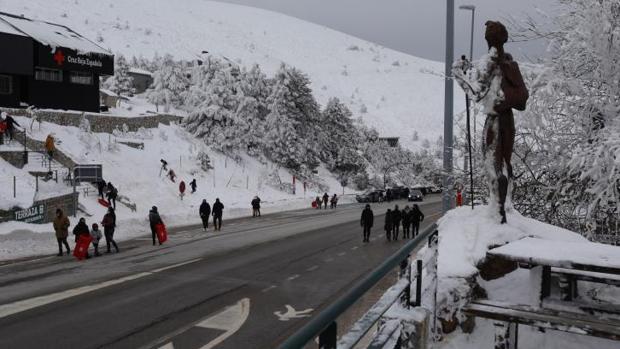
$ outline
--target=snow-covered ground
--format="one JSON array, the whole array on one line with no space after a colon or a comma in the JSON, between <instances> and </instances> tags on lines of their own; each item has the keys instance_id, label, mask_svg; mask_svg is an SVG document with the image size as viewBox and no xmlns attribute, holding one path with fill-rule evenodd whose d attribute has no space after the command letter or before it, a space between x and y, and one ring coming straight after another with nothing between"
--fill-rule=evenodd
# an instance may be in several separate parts
<instances>
[{"instance_id":1,"label":"snow-covered ground","mask_svg":"<svg viewBox=\"0 0 620 349\"><path fill-rule=\"evenodd\" d=\"M580 243L585 250L591 243L576 233L524 217L512 209L508 214L508 224L500 225L496 212L491 212L488 206L477 206L473 212L469 207L456 208L439 220L438 276L438 304L447 303L455 309L468 301L461 296L467 295L469 287L465 278L474 276L481 287L487 292L488 299L526 305L537 306L538 298L534 291L541 286L531 284L537 280L530 277L530 270L518 269L496 280L484 281L478 275L477 264L484 259L489 248L530 236L544 240L550 246L553 241L560 242ZM618 342L596 338L554 331L543 333L532 327L519 326L519 348L573 349L590 348L612 349L618 347ZM441 349L475 349L492 347L495 334L492 321L477 318L474 332L466 335L459 329L447 335L437 347ZM603 292L610 292L607 287L603 286ZM617 301L617 288L614 294ZM580 292L585 292L583 287Z\"/></svg>"},{"instance_id":2,"label":"snow-covered ground","mask_svg":"<svg viewBox=\"0 0 620 349\"><path fill-rule=\"evenodd\" d=\"M225 218L251 215L250 201L256 194L262 199L264 212L310 207L311 198L324 194L318 191L318 183L309 183L308 191L304 194L303 183L296 182L296 196L270 185L270 180L276 172L283 183L292 184L292 175L268 162L264 164L249 156L241 156L238 162L208 149L201 140L196 139L178 125L164 126L141 133L129 133L118 137L107 134L87 133L75 127L66 127L44 122L38 127L37 123L29 136L42 141L52 132L58 141L57 148L81 164L102 164L104 180L113 182L120 195L136 206L136 212L117 201L117 215L119 222L117 236L121 240L149 233L147 218L149 209L154 205L158 207L163 219L170 225L179 225L199 223L198 208L204 198L212 204L219 197L225 206ZM52 252L56 249L51 224L37 225L12 222L0 224L0 259L5 259ZM0 174L10 177L10 185L1 185L2 205L8 208L14 205L29 207L34 197L34 177L0 159ZM92 217L87 217L87 223L100 222L106 209L97 202L96 190L92 186L83 185L90 188L90 196L80 195L80 203ZM318 179L321 185L329 187L329 194L342 194L342 188L336 178L323 168L319 168ZM166 159L178 177L174 184L160 170L160 159ZM210 157L213 169L206 172L202 170L196 157L200 151L205 151ZM19 197L12 200L12 175L20 178L18 189ZM118 143L122 141L144 142L144 151ZM187 190L182 201L179 195L179 184L182 179L186 182ZM189 183L194 177L197 182L197 192L190 195ZM30 125L29 118L15 117L20 124ZM57 186L63 186L52 181L48 185L53 187L47 191L58 190ZM341 199L341 203L353 200L351 195ZM344 193L353 194L348 187ZM72 191L68 186L65 190Z\"/></svg>"},{"instance_id":3,"label":"snow-covered ground","mask_svg":"<svg viewBox=\"0 0 620 349\"><path fill-rule=\"evenodd\" d=\"M131 56L152 58L156 54L170 54L179 59L200 59L203 51L246 65L257 63L271 76L283 61L309 74L314 92L323 106L330 97L338 97L350 107L356 117L361 116L365 122L387 136L399 136L404 146L414 149L425 139L434 140L442 134L444 82L442 76L443 64L407 55L315 24L277 13L243 6L200 0L185 0L181 3L165 0L145 0L123 1L100 0L0 0L2 11L67 25L79 33L116 53ZM464 109L463 94L459 88L455 88L455 112ZM420 136L418 142L412 139L415 130Z\"/></svg>"}]
</instances>

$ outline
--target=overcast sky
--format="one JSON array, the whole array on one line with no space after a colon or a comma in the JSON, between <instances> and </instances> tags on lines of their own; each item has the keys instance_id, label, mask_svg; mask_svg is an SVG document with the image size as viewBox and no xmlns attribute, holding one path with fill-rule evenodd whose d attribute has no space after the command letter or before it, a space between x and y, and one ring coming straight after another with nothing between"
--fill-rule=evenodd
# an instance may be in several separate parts
<instances>
[{"instance_id":1,"label":"overcast sky","mask_svg":"<svg viewBox=\"0 0 620 349\"><path fill-rule=\"evenodd\" d=\"M219 0L225 2L229 2L262 8L283 13L326 26L382 45L394 49L421 57L443 62L445 53L445 26L446 0ZM455 32L456 38L455 55L465 54L469 52L471 12L457 9L459 5L467 4L476 5L474 44L474 56L478 57L487 50L483 36L484 24L487 20L499 20L503 22L505 18L512 15L518 18L524 18L526 13L537 17L538 8L548 13L553 11L555 0L455 0ZM545 43L538 42L510 43L506 49L519 59L530 57L537 57L544 54Z\"/></svg>"}]
</instances>

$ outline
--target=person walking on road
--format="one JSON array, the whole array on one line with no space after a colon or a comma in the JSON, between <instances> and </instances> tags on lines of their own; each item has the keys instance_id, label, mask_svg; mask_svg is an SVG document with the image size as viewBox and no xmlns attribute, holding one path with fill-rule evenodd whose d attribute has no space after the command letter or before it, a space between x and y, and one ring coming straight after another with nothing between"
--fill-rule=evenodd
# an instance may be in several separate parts
<instances>
[{"instance_id":1,"label":"person walking on road","mask_svg":"<svg viewBox=\"0 0 620 349\"><path fill-rule=\"evenodd\" d=\"M67 241L68 233L68 229L70 225L70 222L68 218L61 209L56 209L56 216L53 222L53 226L57 240L59 251L58 256L62 256L62 247L64 244L68 256L71 252L71 251Z\"/></svg>"},{"instance_id":2,"label":"person walking on road","mask_svg":"<svg viewBox=\"0 0 620 349\"><path fill-rule=\"evenodd\" d=\"M251 200L251 204L253 211L253 217L259 217L261 216L260 211L260 205L261 201L259 197L257 196L256 195L252 201Z\"/></svg>"},{"instance_id":3,"label":"person walking on road","mask_svg":"<svg viewBox=\"0 0 620 349\"><path fill-rule=\"evenodd\" d=\"M419 231L420 221L421 223L424 219L424 215L419 208L418 204L414 204L413 207L411 214L412 233L412 237L416 237L418 235Z\"/></svg>"},{"instance_id":4,"label":"person walking on road","mask_svg":"<svg viewBox=\"0 0 620 349\"><path fill-rule=\"evenodd\" d=\"M392 238L394 241L398 240L399 231L400 225L402 218L402 214L398 207L398 205L395 205L394 211L392 211L392 229L393 227L392 234Z\"/></svg>"},{"instance_id":5,"label":"person walking on road","mask_svg":"<svg viewBox=\"0 0 620 349\"><path fill-rule=\"evenodd\" d=\"M113 237L114 235L116 224L116 219L115 210L111 207L109 207L107 213L105 214L101 223L104 229L104 235L106 242L107 249L106 253L111 253L111 245L113 245L117 253L119 252L118 246Z\"/></svg>"},{"instance_id":6,"label":"person walking on road","mask_svg":"<svg viewBox=\"0 0 620 349\"><path fill-rule=\"evenodd\" d=\"M214 222L215 230L220 231L221 231L222 219L223 212L224 206L217 197L216 200L214 204L213 205L213 212L212 214L214 218Z\"/></svg>"},{"instance_id":7,"label":"person walking on road","mask_svg":"<svg viewBox=\"0 0 620 349\"><path fill-rule=\"evenodd\" d=\"M408 205L407 204L402 212L402 218L403 234L403 238L407 240L410 236L411 215L411 211Z\"/></svg>"},{"instance_id":8,"label":"person walking on road","mask_svg":"<svg viewBox=\"0 0 620 349\"><path fill-rule=\"evenodd\" d=\"M322 205L322 200L318 195L315 200L316 208L320 210Z\"/></svg>"},{"instance_id":9,"label":"person walking on road","mask_svg":"<svg viewBox=\"0 0 620 349\"><path fill-rule=\"evenodd\" d=\"M85 218L80 218L78 223L73 229L73 233L75 236L75 238L76 246L81 235L90 236L90 231L86 223ZM85 257L86 259L90 258L90 256L88 252L88 249L86 249L86 253Z\"/></svg>"},{"instance_id":10,"label":"person walking on road","mask_svg":"<svg viewBox=\"0 0 620 349\"><path fill-rule=\"evenodd\" d=\"M158 212L157 206L153 206L151 210L149 212L149 221L152 234L152 243L154 247L156 244L156 234L157 236L156 226L159 224L163 224L163 222ZM161 241L160 244L161 246Z\"/></svg>"},{"instance_id":11,"label":"person walking on road","mask_svg":"<svg viewBox=\"0 0 620 349\"><path fill-rule=\"evenodd\" d=\"M99 242L102 237L102 234L97 223L93 223L92 226L90 233L94 250L95 251L94 256L101 256L101 255L98 248L99 246Z\"/></svg>"},{"instance_id":12,"label":"person walking on road","mask_svg":"<svg viewBox=\"0 0 620 349\"><path fill-rule=\"evenodd\" d=\"M327 207L329 199L329 195L326 193L324 193L323 198L324 209L327 209Z\"/></svg>"},{"instance_id":13,"label":"person walking on road","mask_svg":"<svg viewBox=\"0 0 620 349\"><path fill-rule=\"evenodd\" d=\"M385 215L385 220L384 227L386 234L387 240L390 241L391 241L391 235L393 227L392 216L392 211L389 209L387 209L387 211Z\"/></svg>"},{"instance_id":14,"label":"person walking on road","mask_svg":"<svg viewBox=\"0 0 620 349\"><path fill-rule=\"evenodd\" d=\"M191 192L192 194L196 192L197 185L196 180L194 177L190 183L190 185L192 192Z\"/></svg>"},{"instance_id":15,"label":"person walking on road","mask_svg":"<svg viewBox=\"0 0 620 349\"><path fill-rule=\"evenodd\" d=\"M199 209L199 213L202 221L204 231L206 231L208 227L209 217L211 213L211 208L209 204L206 200L207 199L203 199Z\"/></svg>"},{"instance_id":16,"label":"person walking on road","mask_svg":"<svg viewBox=\"0 0 620 349\"><path fill-rule=\"evenodd\" d=\"M367 204L362 212L361 217L361 219L360 223L363 228L363 242L369 242L370 232L371 234L371 229L374 223L374 215L369 204Z\"/></svg>"},{"instance_id":17,"label":"person walking on road","mask_svg":"<svg viewBox=\"0 0 620 349\"><path fill-rule=\"evenodd\" d=\"M334 194L331 199L330 201L331 207L330 205L331 209L336 209L338 200L338 198L336 194Z\"/></svg>"}]
</instances>

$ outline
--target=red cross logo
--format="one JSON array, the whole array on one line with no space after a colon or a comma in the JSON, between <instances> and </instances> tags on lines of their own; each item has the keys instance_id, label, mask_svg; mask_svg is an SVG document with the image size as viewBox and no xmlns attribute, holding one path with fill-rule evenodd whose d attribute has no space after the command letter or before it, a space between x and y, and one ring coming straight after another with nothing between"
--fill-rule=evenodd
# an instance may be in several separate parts
<instances>
[{"instance_id":1,"label":"red cross logo","mask_svg":"<svg viewBox=\"0 0 620 349\"><path fill-rule=\"evenodd\" d=\"M53 60L55 60L57 64L57 65L62 66L63 63L65 59L65 57L62 52L63 51L57 50L55 54L53 56Z\"/></svg>"}]
</instances>

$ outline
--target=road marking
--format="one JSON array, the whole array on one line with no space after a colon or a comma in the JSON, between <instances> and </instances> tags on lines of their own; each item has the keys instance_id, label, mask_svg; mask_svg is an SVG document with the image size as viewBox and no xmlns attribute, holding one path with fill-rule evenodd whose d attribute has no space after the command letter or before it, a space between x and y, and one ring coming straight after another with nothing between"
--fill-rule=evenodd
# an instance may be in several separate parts
<instances>
[{"instance_id":1,"label":"road marking","mask_svg":"<svg viewBox=\"0 0 620 349\"><path fill-rule=\"evenodd\" d=\"M181 332L177 332L172 336L174 337L181 334L192 327L221 330L225 332L201 347L199 349L211 349L218 345L238 331L247 320L250 310L250 298L244 298L235 304L227 307L215 314L186 329ZM162 346L158 349L174 349L173 341Z\"/></svg>"},{"instance_id":2,"label":"road marking","mask_svg":"<svg viewBox=\"0 0 620 349\"><path fill-rule=\"evenodd\" d=\"M359 249L358 248L358 246L354 246L350 249L353 250Z\"/></svg>"},{"instance_id":3,"label":"road marking","mask_svg":"<svg viewBox=\"0 0 620 349\"><path fill-rule=\"evenodd\" d=\"M92 285L83 286L50 294L14 302L6 304L0 305L0 319L11 315L53 303L104 288L120 284L138 279L155 274L156 273L174 268L200 260L203 258L199 258L187 262L179 263L174 265L153 270L139 273L107 281Z\"/></svg>"},{"instance_id":4,"label":"road marking","mask_svg":"<svg viewBox=\"0 0 620 349\"><path fill-rule=\"evenodd\" d=\"M196 262L202 260L202 258L197 258L192 260L176 264L165 267L164 267L151 271L151 273L156 273L171 269L177 268L178 267Z\"/></svg>"},{"instance_id":5,"label":"road marking","mask_svg":"<svg viewBox=\"0 0 620 349\"><path fill-rule=\"evenodd\" d=\"M276 288L278 286L272 285L268 287L263 289L263 290L260 291L264 293Z\"/></svg>"},{"instance_id":6,"label":"road marking","mask_svg":"<svg viewBox=\"0 0 620 349\"><path fill-rule=\"evenodd\" d=\"M315 270L319 268L317 265L313 265L315 266L312 266L306 269L306 271L310 272Z\"/></svg>"},{"instance_id":7,"label":"road marking","mask_svg":"<svg viewBox=\"0 0 620 349\"><path fill-rule=\"evenodd\" d=\"M309 308L302 311L296 311L292 306L287 304L288 305L285 305L287 312L283 313L279 311L275 311L274 313L278 318L278 320L283 321L288 321L291 319L299 318L310 317L310 313L314 310L311 308Z\"/></svg>"},{"instance_id":8,"label":"road marking","mask_svg":"<svg viewBox=\"0 0 620 349\"><path fill-rule=\"evenodd\" d=\"M341 252L336 255L341 256L347 255L346 254L346 252Z\"/></svg>"},{"instance_id":9,"label":"road marking","mask_svg":"<svg viewBox=\"0 0 620 349\"><path fill-rule=\"evenodd\" d=\"M300 276L299 274L295 274L287 278L288 281L290 281L294 280Z\"/></svg>"}]
</instances>

